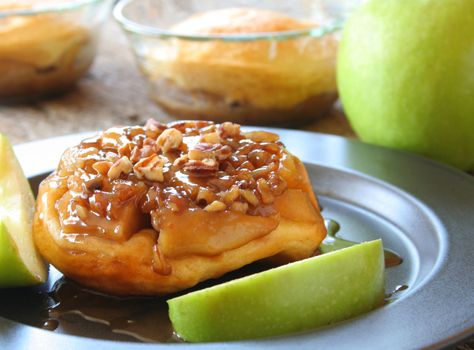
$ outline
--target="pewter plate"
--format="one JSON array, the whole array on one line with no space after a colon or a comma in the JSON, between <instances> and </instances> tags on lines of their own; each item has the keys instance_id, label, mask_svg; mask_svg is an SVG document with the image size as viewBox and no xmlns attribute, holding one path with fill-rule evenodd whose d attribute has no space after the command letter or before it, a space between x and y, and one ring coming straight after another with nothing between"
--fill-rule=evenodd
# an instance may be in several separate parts
<instances>
[{"instance_id":1,"label":"pewter plate","mask_svg":"<svg viewBox=\"0 0 474 350\"><path fill-rule=\"evenodd\" d=\"M19 321L22 315L5 315L6 304L12 301L5 297L0 300L0 343L3 349L43 348L80 349L88 348L140 350L153 349L235 349L239 348L306 349L342 348L381 349L445 348L453 345L474 334L474 178L457 170L420 157L338 137L298 131L276 129L289 149L305 162L316 192L324 209L323 216L339 221L341 225L340 236L357 242L381 237L386 248L393 250L404 258L403 264L387 270L386 292L390 292L400 285L409 285L408 289L394 295L392 302L361 317L310 332L268 339L240 342L205 344L153 344L97 339L87 329L76 330L70 334L61 334L25 325ZM37 182L55 167L62 151L88 135L79 134L16 146L15 150L27 175L36 187ZM13 290L9 295L20 295ZM118 334L116 339L124 339Z\"/></svg>"}]
</instances>

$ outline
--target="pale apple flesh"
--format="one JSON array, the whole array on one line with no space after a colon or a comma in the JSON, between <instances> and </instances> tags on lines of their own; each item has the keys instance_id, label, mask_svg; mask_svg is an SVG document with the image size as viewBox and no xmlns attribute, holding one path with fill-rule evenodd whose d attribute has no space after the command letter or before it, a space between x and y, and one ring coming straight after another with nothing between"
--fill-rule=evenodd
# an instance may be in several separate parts
<instances>
[{"instance_id":1,"label":"pale apple flesh","mask_svg":"<svg viewBox=\"0 0 474 350\"><path fill-rule=\"evenodd\" d=\"M24 262L20 257L19 250L8 231L3 223L0 223L0 287L16 287L32 285L39 282L38 278L34 276L26 266Z\"/></svg>"},{"instance_id":2,"label":"pale apple flesh","mask_svg":"<svg viewBox=\"0 0 474 350\"><path fill-rule=\"evenodd\" d=\"M384 298L384 262L382 241L375 240L293 263L168 300L170 318L177 333L186 341L193 342L225 341L258 338L303 331L345 320L367 312L381 305Z\"/></svg>"},{"instance_id":3,"label":"pale apple flesh","mask_svg":"<svg viewBox=\"0 0 474 350\"><path fill-rule=\"evenodd\" d=\"M34 198L27 180L6 137L0 134L0 220L1 224L0 231L0 287L24 286L44 282L47 278L47 268L35 248L32 235L32 224L34 209Z\"/></svg>"}]
</instances>

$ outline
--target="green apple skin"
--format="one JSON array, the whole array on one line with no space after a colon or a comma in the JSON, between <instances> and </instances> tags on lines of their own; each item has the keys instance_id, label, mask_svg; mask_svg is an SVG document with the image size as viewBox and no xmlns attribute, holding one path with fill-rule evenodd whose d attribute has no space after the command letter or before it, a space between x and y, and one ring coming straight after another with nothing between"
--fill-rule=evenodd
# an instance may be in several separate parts
<instances>
[{"instance_id":1,"label":"green apple skin","mask_svg":"<svg viewBox=\"0 0 474 350\"><path fill-rule=\"evenodd\" d=\"M344 320L367 312L382 304L384 297L384 264L382 242L378 240L361 244L279 267L168 300L170 318L176 332L185 340L191 342L203 342L226 341L267 337L308 330Z\"/></svg>"},{"instance_id":2,"label":"green apple skin","mask_svg":"<svg viewBox=\"0 0 474 350\"><path fill-rule=\"evenodd\" d=\"M474 170L474 1L455 0L370 0L356 11L346 24L341 40L338 59L338 86L341 100L351 125L362 140L371 143L410 151L448 163L464 170Z\"/></svg>"},{"instance_id":3,"label":"green apple skin","mask_svg":"<svg viewBox=\"0 0 474 350\"><path fill-rule=\"evenodd\" d=\"M0 134L0 254L0 288L31 285L44 282L47 278L47 271L45 263L39 255L33 242L32 225L35 202L30 186L16 158L12 148L7 138Z\"/></svg>"}]
</instances>

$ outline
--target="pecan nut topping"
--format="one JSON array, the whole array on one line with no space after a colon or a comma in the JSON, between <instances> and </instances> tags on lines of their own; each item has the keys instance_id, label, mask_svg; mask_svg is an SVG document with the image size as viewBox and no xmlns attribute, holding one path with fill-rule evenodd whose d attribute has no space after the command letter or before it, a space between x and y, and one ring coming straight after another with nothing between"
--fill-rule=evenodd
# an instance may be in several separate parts
<instances>
[{"instance_id":1,"label":"pecan nut topping","mask_svg":"<svg viewBox=\"0 0 474 350\"><path fill-rule=\"evenodd\" d=\"M132 171L133 166L129 159L125 156L124 156L115 161L107 173L107 175L111 180L118 179L122 174L127 175Z\"/></svg>"},{"instance_id":2,"label":"pecan nut topping","mask_svg":"<svg viewBox=\"0 0 474 350\"><path fill-rule=\"evenodd\" d=\"M277 135L262 131L242 132L239 124L232 123L214 124L210 122L181 121L165 125L157 121L149 120L144 128L139 126L109 129L94 139L85 140L76 151L77 157L73 163L67 163L61 171L69 176L68 187L84 198L93 197L96 202L92 201L91 206L106 205L107 193L114 193L116 185L129 186L137 204L145 214L164 207L179 213L187 208L199 208L208 211L228 210L253 215L259 207L271 205L277 196L281 195L287 188L285 177L285 151ZM145 188L136 186L141 183Z\"/></svg>"},{"instance_id":3,"label":"pecan nut topping","mask_svg":"<svg viewBox=\"0 0 474 350\"><path fill-rule=\"evenodd\" d=\"M222 211L226 209L227 207L223 202L215 200L204 208L205 211L212 212Z\"/></svg>"},{"instance_id":4,"label":"pecan nut topping","mask_svg":"<svg viewBox=\"0 0 474 350\"><path fill-rule=\"evenodd\" d=\"M219 126L218 131L219 135L223 138L231 138L240 135L240 125L235 123L229 122L224 122Z\"/></svg>"},{"instance_id":5,"label":"pecan nut topping","mask_svg":"<svg viewBox=\"0 0 474 350\"><path fill-rule=\"evenodd\" d=\"M163 131L157 139L156 143L161 149L163 153L167 153L171 150L178 149L183 141L183 136L182 134L179 130L172 128Z\"/></svg>"},{"instance_id":6,"label":"pecan nut topping","mask_svg":"<svg viewBox=\"0 0 474 350\"><path fill-rule=\"evenodd\" d=\"M167 161L167 158L154 154L137 162L133 168L134 172L139 179L145 179L150 181L163 182L164 178L163 173L163 168Z\"/></svg>"},{"instance_id":7,"label":"pecan nut topping","mask_svg":"<svg viewBox=\"0 0 474 350\"><path fill-rule=\"evenodd\" d=\"M201 160L190 160L183 165L183 171L189 175L197 177L207 177L214 176L218 172L219 166L217 161L212 159L205 159Z\"/></svg>"}]
</instances>

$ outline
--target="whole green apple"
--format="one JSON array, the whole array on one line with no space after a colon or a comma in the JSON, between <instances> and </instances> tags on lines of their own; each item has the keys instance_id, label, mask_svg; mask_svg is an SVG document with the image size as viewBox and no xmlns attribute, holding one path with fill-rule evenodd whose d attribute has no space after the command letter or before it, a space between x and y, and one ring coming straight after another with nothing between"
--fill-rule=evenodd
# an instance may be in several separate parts
<instances>
[{"instance_id":1,"label":"whole green apple","mask_svg":"<svg viewBox=\"0 0 474 350\"><path fill-rule=\"evenodd\" d=\"M466 0L369 0L356 11L346 24L341 41L338 62L338 84L341 99L350 122L359 137L367 142L411 151L443 161L465 170L474 170L474 1Z\"/></svg>"},{"instance_id":2,"label":"whole green apple","mask_svg":"<svg viewBox=\"0 0 474 350\"><path fill-rule=\"evenodd\" d=\"M47 271L44 263L36 250L33 240L32 231L32 224L35 201L28 182L16 158L12 148L7 138L0 134L0 287L12 287L36 284L46 281Z\"/></svg>"},{"instance_id":3,"label":"whole green apple","mask_svg":"<svg viewBox=\"0 0 474 350\"><path fill-rule=\"evenodd\" d=\"M384 296L384 261L382 244L379 240L364 243L279 267L168 300L170 318L175 330L184 340L192 342L221 341L266 337L307 330L347 319L369 311L382 304Z\"/></svg>"}]
</instances>

